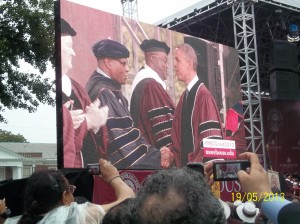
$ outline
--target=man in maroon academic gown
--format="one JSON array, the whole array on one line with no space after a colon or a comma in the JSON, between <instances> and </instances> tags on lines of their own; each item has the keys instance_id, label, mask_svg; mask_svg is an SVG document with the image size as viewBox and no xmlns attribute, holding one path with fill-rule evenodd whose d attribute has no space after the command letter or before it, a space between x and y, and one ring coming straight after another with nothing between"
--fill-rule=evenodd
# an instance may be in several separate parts
<instances>
[{"instance_id":1,"label":"man in maroon academic gown","mask_svg":"<svg viewBox=\"0 0 300 224\"><path fill-rule=\"evenodd\" d=\"M171 130L175 106L172 100L166 90L166 85L164 81L168 78L168 56L170 49L165 42L163 42L153 39L149 40L144 40L140 46L145 54L145 60L146 64L144 66L136 75L133 81L132 88L132 92L130 104L130 112L134 121L134 125L139 129L149 144L154 145L158 148L165 146L169 146L171 143Z\"/></svg>"},{"instance_id":2,"label":"man in maroon academic gown","mask_svg":"<svg viewBox=\"0 0 300 224\"><path fill-rule=\"evenodd\" d=\"M72 47L73 42L71 37L76 35L75 30L63 19L61 19L61 54L62 60L61 64L62 72L62 86L63 104L62 108L63 114L63 132L64 154L64 168L79 168L84 167L82 154L84 139L89 138L93 144L94 134L97 133L100 127L105 124L107 118L108 108L99 108L100 104L99 99L92 103L85 89L78 83L67 75L68 71L72 68L72 57L76 55ZM86 145L87 149L86 150L94 154L97 152L97 147L96 143L91 145Z\"/></svg>"},{"instance_id":3,"label":"man in maroon academic gown","mask_svg":"<svg viewBox=\"0 0 300 224\"><path fill-rule=\"evenodd\" d=\"M178 80L182 81L186 85L186 89L183 93L175 110L172 129L172 140L173 144L172 147L176 166L184 166L188 162L202 162L203 158L203 138L216 138L220 139L223 137L221 125L221 121L218 109L214 99L212 95L197 75L197 57L193 48L187 44L180 44L175 50L175 57L174 66Z\"/></svg>"}]
</instances>

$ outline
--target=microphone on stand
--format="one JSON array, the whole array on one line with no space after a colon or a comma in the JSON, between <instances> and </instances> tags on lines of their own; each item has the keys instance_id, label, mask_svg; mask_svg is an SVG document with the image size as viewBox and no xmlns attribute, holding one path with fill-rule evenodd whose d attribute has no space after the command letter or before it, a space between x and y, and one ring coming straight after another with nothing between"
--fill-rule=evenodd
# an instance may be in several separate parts
<instances>
[{"instance_id":1,"label":"microphone on stand","mask_svg":"<svg viewBox=\"0 0 300 224\"><path fill-rule=\"evenodd\" d=\"M269 144L266 144L266 157L267 169L269 170L273 170L272 165L269 154Z\"/></svg>"}]
</instances>

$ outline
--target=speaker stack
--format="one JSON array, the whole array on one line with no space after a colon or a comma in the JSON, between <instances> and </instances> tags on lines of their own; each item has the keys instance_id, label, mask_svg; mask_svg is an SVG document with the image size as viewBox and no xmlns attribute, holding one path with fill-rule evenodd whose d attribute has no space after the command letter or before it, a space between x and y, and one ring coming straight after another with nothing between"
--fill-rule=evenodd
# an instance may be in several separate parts
<instances>
[{"instance_id":1,"label":"speaker stack","mask_svg":"<svg viewBox=\"0 0 300 224\"><path fill-rule=\"evenodd\" d=\"M298 50L297 46L287 41L281 40L274 40L271 47L270 52L270 64L269 68L270 74L270 93L272 99L285 100L298 100L300 91L299 90L299 71Z\"/></svg>"}]
</instances>

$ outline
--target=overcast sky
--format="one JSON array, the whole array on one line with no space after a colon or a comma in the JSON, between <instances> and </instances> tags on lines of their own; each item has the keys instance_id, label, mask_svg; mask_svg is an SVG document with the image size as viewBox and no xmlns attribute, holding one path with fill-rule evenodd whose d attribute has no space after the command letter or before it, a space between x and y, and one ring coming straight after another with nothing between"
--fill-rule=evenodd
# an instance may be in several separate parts
<instances>
[{"instance_id":1,"label":"overcast sky","mask_svg":"<svg viewBox=\"0 0 300 224\"><path fill-rule=\"evenodd\" d=\"M138 16L139 21L148 23L152 24L166 17L194 4L198 2L205 1L209 0L137 0ZM92 7L118 15L123 15L121 0L68 0L77 3L84 5Z\"/></svg>"},{"instance_id":2,"label":"overcast sky","mask_svg":"<svg viewBox=\"0 0 300 224\"><path fill-rule=\"evenodd\" d=\"M27 111L18 109L19 110L7 110L3 115L8 120L8 124L0 123L0 129L6 130L11 132L14 134L22 134L30 143L56 143L56 113L55 108L45 105L43 105L38 108L37 112L31 114ZM138 12L138 20L144 22L152 24L164 18L196 3L200 1L198 0L137 0ZM98 9L119 15L123 15L121 0L71 0L74 2L86 5L90 7L93 6ZM31 70L30 65L22 65L23 70ZM54 77L54 71L49 70L47 76Z\"/></svg>"}]
</instances>

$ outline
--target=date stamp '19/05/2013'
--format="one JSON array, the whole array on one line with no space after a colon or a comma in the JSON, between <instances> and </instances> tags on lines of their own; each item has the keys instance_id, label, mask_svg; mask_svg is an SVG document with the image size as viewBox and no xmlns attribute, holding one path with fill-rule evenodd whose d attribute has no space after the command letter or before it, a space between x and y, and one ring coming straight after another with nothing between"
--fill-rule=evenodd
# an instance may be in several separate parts
<instances>
[{"instance_id":1,"label":"date stamp '19/05/2013'","mask_svg":"<svg viewBox=\"0 0 300 224\"><path fill-rule=\"evenodd\" d=\"M275 201L279 201L283 202L284 200L285 195L284 193L280 193L264 192L259 194L255 192L247 192L249 193L241 192L233 192L231 193L232 199L232 201L240 200L241 201L250 201L255 202L270 201L268 202Z\"/></svg>"}]
</instances>

